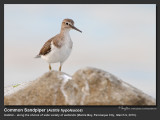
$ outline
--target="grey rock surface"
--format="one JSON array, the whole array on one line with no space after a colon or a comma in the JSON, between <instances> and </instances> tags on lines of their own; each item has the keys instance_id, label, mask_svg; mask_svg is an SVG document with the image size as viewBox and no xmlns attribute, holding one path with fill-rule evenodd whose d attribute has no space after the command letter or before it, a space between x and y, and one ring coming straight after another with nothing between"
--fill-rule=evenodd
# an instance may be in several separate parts
<instances>
[{"instance_id":1,"label":"grey rock surface","mask_svg":"<svg viewBox=\"0 0 160 120\"><path fill-rule=\"evenodd\" d=\"M41 77L29 83L29 84L22 88L10 94L5 94L4 99L4 104L7 105L156 105L155 99L144 93L136 88L125 82L121 80L115 76L109 73L99 69L88 67L87 68L81 69L76 72L73 76L70 76L62 72L55 71L51 71L46 73Z\"/></svg>"}]
</instances>

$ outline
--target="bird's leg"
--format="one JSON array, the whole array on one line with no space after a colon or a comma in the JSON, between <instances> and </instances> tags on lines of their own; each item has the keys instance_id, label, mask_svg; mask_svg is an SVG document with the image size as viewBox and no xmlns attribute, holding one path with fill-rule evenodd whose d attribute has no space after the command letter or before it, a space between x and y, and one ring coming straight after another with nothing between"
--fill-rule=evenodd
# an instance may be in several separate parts
<instances>
[{"instance_id":1,"label":"bird's leg","mask_svg":"<svg viewBox=\"0 0 160 120\"><path fill-rule=\"evenodd\" d=\"M60 64L59 71L61 71L61 66Z\"/></svg>"},{"instance_id":2,"label":"bird's leg","mask_svg":"<svg viewBox=\"0 0 160 120\"><path fill-rule=\"evenodd\" d=\"M49 65L49 69L51 72L51 68L52 70L50 63Z\"/></svg>"},{"instance_id":3,"label":"bird's leg","mask_svg":"<svg viewBox=\"0 0 160 120\"><path fill-rule=\"evenodd\" d=\"M64 64L60 62L59 72L60 70L61 72L62 64Z\"/></svg>"}]
</instances>

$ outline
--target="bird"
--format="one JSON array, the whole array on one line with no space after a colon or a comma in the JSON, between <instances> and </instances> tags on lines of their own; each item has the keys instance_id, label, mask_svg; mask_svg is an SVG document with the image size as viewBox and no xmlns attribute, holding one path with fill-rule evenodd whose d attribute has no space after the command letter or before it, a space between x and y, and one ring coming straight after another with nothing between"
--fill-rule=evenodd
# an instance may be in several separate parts
<instances>
[{"instance_id":1,"label":"bird","mask_svg":"<svg viewBox=\"0 0 160 120\"><path fill-rule=\"evenodd\" d=\"M78 31L82 33L83 32L74 26L74 21L71 19L67 18L63 20L61 24L61 28L60 33L51 38L47 41L45 43L41 49L40 48L39 54L34 58L41 58L45 60L47 63L48 61L49 67L50 72L52 70L51 63L60 63L59 70L60 72L62 68L62 66L63 64L70 55L70 54L72 50L73 43L70 36L69 31L73 29Z\"/></svg>"}]
</instances>

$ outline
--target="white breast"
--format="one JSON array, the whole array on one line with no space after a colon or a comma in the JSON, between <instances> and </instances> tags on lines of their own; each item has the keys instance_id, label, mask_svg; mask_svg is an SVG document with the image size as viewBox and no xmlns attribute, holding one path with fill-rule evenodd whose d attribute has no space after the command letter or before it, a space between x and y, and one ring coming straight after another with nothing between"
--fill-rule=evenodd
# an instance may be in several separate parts
<instances>
[{"instance_id":1,"label":"white breast","mask_svg":"<svg viewBox=\"0 0 160 120\"><path fill-rule=\"evenodd\" d=\"M55 63L59 62L63 63L69 56L71 52L72 48L73 41L72 43L69 33L65 35L64 39L64 43L61 48L57 48L52 42L51 46L51 50L47 55L43 56L40 57L45 60L49 63Z\"/></svg>"},{"instance_id":2,"label":"white breast","mask_svg":"<svg viewBox=\"0 0 160 120\"><path fill-rule=\"evenodd\" d=\"M71 52L73 43L71 40L70 35L69 34L65 36L64 44L60 49L60 62L63 63L69 56Z\"/></svg>"}]
</instances>

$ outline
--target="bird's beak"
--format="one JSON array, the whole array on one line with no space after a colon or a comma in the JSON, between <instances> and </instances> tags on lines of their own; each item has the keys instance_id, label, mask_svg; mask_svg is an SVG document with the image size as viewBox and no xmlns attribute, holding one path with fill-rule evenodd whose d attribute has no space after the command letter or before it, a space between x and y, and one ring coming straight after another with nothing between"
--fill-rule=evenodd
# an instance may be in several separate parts
<instances>
[{"instance_id":1,"label":"bird's beak","mask_svg":"<svg viewBox=\"0 0 160 120\"><path fill-rule=\"evenodd\" d=\"M75 27L76 26L69 25L70 27L82 33L82 31Z\"/></svg>"}]
</instances>

